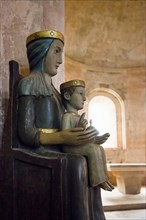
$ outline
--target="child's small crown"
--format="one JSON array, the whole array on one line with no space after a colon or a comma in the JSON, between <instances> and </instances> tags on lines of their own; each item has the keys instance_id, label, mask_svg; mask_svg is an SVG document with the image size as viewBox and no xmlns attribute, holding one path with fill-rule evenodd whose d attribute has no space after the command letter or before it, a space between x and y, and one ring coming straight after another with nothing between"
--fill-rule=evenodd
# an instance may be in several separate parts
<instances>
[{"instance_id":1,"label":"child's small crown","mask_svg":"<svg viewBox=\"0 0 146 220\"><path fill-rule=\"evenodd\" d=\"M67 88L72 87L77 87L82 86L80 87L85 87L85 82L83 80L75 79L76 80L72 80L62 83L60 86L60 91L61 91Z\"/></svg>"}]
</instances>

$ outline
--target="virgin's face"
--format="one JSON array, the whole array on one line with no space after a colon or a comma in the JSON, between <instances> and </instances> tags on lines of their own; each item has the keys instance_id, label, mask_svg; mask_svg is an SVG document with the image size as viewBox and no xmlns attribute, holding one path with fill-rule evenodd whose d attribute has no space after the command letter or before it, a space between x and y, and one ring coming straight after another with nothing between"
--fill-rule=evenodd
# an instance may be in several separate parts
<instances>
[{"instance_id":1,"label":"virgin's face","mask_svg":"<svg viewBox=\"0 0 146 220\"><path fill-rule=\"evenodd\" d=\"M62 62L63 45L63 44L60 40L56 39L52 42L52 43L47 54L44 65L44 69L45 73L46 73L51 77L56 75L57 74L57 70L59 66Z\"/></svg>"}]
</instances>

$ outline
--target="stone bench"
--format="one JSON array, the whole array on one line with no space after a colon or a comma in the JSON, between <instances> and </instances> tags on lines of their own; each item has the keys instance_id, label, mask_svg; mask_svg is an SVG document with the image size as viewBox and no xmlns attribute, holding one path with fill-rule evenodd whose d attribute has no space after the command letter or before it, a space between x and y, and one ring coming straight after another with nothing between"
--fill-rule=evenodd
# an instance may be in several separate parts
<instances>
[{"instance_id":1,"label":"stone bench","mask_svg":"<svg viewBox=\"0 0 146 220\"><path fill-rule=\"evenodd\" d=\"M112 172L112 174L116 177L117 187L119 191L120 192L126 194L139 194L141 190L141 188L142 178L143 178L146 171L146 163L108 163L107 166L108 171Z\"/></svg>"}]
</instances>

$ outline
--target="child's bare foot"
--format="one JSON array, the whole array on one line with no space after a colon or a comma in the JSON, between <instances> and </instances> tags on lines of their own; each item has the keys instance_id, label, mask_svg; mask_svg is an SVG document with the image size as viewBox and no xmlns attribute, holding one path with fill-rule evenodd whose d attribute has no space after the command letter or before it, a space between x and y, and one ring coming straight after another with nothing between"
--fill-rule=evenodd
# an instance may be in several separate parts
<instances>
[{"instance_id":1,"label":"child's bare foot","mask_svg":"<svg viewBox=\"0 0 146 220\"><path fill-rule=\"evenodd\" d=\"M107 191L112 191L112 189L108 183L106 182L99 184L99 187Z\"/></svg>"}]
</instances>

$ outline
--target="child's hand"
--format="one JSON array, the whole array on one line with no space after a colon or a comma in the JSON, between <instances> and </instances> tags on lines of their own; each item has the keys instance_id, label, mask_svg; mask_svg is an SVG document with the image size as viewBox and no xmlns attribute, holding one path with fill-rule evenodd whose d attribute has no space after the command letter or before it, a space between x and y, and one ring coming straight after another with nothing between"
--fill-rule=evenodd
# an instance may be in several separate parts
<instances>
[{"instance_id":1,"label":"child's hand","mask_svg":"<svg viewBox=\"0 0 146 220\"><path fill-rule=\"evenodd\" d=\"M83 113L80 117L78 125L78 127L84 128L82 129L86 130L86 125L87 127L88 122L85 118L85 113Z\"/></svg>"}]
</instances>

